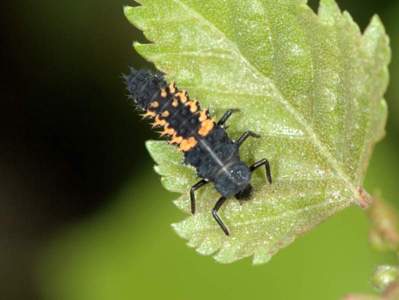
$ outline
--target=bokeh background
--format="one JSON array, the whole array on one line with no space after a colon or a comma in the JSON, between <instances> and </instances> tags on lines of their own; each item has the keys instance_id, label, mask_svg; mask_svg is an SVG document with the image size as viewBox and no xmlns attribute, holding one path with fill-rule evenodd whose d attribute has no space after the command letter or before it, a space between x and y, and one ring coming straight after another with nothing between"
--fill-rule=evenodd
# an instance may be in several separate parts
<instances>
[{"instance_id":1,"label":"bokeh background","mask_svg":"<svg viewBox=\"0 0 399 300\"><path fill-rule=\"evenodd\" d=\"M122 5L133 4L131 0L14 0L2 2L0 13L1 55L0 111L0 299L88 300L139 299L274 299L337 299L349 292L373 292L369 279L376 265L395 261L392 256L375 252L369 247L367 239L368 219L359 208L351 208L332 218L273 258L269 264L253 267L249 259L230 265L218 265L211 258L199 256L172 232L170 224L184 217L170 202L175 196L162 189L159 179L152 170L152 162L144 147L144 141L155 136L127 104L121 74L130 66L151 66L131 50L132 40L145 40L141 33L130 26L123 16ZM393 54L391 85L387 96L390 112L386 138L376 149L365 184L369 191L378 191L399 208L399 84L399 0L339 0L340 7L349 11L363 29L375 12L380 15L392 40ZM318 1L311 1L311 6L316 7Z\"/></svg>"}]
</instances>

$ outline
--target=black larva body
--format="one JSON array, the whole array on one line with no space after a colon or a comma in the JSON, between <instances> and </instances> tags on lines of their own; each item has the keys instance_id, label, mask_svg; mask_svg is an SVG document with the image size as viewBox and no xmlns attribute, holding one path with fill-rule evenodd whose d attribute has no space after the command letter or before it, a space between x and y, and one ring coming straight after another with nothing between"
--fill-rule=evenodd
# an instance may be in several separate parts
<instances>
[{"instance_id":1,"label":"black larva body","mask_svg":"<svg viewBox=\"0 0 399 300\"><path fill-rule=\"evenodd\" d=\"M268 179L271 183L269 162L265 159L261 160L249 167L239 158L239 146L250 136L255 137L258 136L250 131L245 132L236 142L230 139L224 127L225 122L235 110L228 110L218 123L213 122L206 110L201 110L198 102L190 99L187 93L176 88L174 84L168 84L162 75L146 70L137 70L131 69L131 74L124 76L129 94L129 99L133 100L136 107L144 112L144 116L155 119L154 126L163 127L164 130L161 135L168 135L171 139L170 143L178 145L185 156L185 163L195 167L198 175L202 180L192 187L190 192L192 213L195 213L195 190L210 182L214 183L216 190L222 195L212 212L215 219L227 236L229 232L219 217L217 212L227 198L234 196L238 199L244 199L248 197L252 189L250 183L252 171L261 166L265 165Z\"/></svg>"}]
</instances>

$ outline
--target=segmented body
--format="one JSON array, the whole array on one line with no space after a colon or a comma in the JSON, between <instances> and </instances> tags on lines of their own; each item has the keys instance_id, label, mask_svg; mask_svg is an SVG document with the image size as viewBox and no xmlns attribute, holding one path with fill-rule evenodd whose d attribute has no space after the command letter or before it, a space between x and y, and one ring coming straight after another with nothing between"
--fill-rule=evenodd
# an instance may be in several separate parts
<instances>
[{"instance_id":1,"label":"segmented body","mask_svg":"<svg viewBox=\"0 0 399 300\"><path fill-rule=\"evenodd\" d=\"M170 136L170 144L175 144L185 154L185 163L189 164L195 167L199 176L207 179L211 181L216 181L221 172L226 172L225 166L233 161L239 160L238 146L229 138L224 128L216 124L207 111L202 109L198 101L191 99L186 91L179 90L174 83L167 84L161 76L150 72L146 70L140 70L130 74L127 79L130 96L134 99L137 106L145 112L144 117L152 118L154 121L153 126L162 128L161 136Z\"/></svg>"}]
</instances>

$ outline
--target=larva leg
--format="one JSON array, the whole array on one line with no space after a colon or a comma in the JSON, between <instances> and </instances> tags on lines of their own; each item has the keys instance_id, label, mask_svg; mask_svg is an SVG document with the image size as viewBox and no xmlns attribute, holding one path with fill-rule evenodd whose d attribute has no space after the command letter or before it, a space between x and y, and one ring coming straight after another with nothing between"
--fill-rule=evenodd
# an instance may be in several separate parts
<instances>
[{"instance_id":1,"label":"larva leg","mask_svg":"<svg viewBox=\"0 0 399 300\"><path fill-rule=\"evenodd\" d=\"M239 109L230 109L226 111L222 117L218 122L217 124L218 126L222 126L223 127L227 121L231 116L234 113L239 111Z\"/></svg>"},{"instance_id":2,"label":"larva leg","mask_svg":"<svg viewBox=\"0 0 399 300\"><path fill-rule=\"evenodd\" d=\"M248 137L251 137L260 138L260 135L257 134L251 131L247 131L243 133L236 142L240 147L244 142L245 142Z\"/></svg>"},{"instance_id":3,"label":"larva leg","mask_svg":"<svg viewBox=\"0 0 399 300\"><path fill-rule=\"evenodd\" d=\"M256 162L252 165L250 167L250 171L252 172L258 168L262 166L265 166L266 173L267 179L270 184L272 183L272 179L270 165L269 161L267 159L263 159Z\"/></svg>"},{"instance_id":4,"label":"larva leg","mask_svg":"<svg viewBox=\"0 0 399 300\"><path fill-rule=\"evenodd\" d=\"M214 218L225 234L228 236L230 235L229 231L221 219L218 214L218 211L225 202L227 199L224 197L220 197L215 206L212 210L212 214Z\"/></svg>"},{"instance_id":5,"label":"larva leg","mask_svg":"<svg viewBox=\"0 0 399 300\"><path fill-rule=\"evenodd\" d=\"M202 180L198 182L194 185L192 186L190 190L190 194L191 210L192 214L195 214L196 206L195 191L197 190L208 183L210 182L206 179L202 179Z\"/></svg>"}]
</instances>

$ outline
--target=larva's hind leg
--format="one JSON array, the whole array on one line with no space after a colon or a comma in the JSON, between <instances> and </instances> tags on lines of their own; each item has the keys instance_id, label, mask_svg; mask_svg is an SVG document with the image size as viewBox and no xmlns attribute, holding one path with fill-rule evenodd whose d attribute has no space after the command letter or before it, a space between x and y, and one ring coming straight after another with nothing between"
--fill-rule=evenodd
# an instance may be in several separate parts
<instances>
[{"instance_id":1,"label":"larva's hind leg","mask_svg":"<svg viewBox=\"0 0 399 300\"><path fill-rule=\"evenodd\" d=\"M230 235L229 231L226 226L221 219L218 214L218 211L225 202L228 199L224 197L220 197L215 206L212 210L212 215L225 234L225 235L229 236Z\"/></svg>"},{"instance_id":2,"label":"larva's hind leg","mask_svg":"<svg viewBox=\"0 0 399 300\"><path fill-rule=\"evenodd\" d=\"M195 214L196 206L195 191L197 190L208 183L210 182L206 179L202 179L202 180L198 182L194 185L192 186L190 190L190 194L191 210L192 214Z\"/></svg>"}]
</instances>

